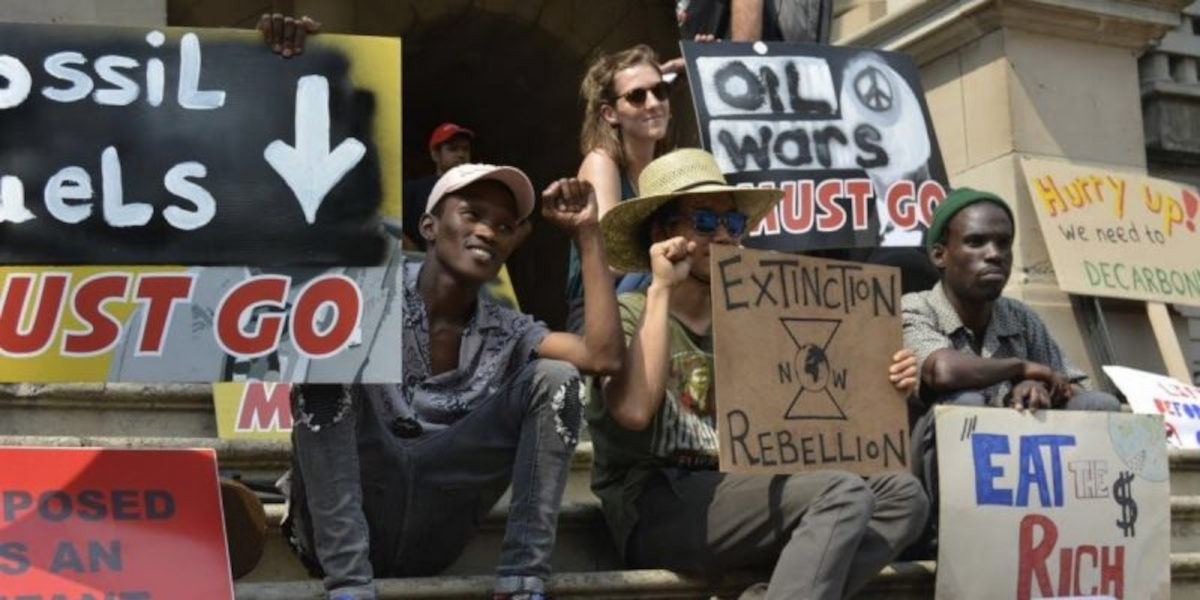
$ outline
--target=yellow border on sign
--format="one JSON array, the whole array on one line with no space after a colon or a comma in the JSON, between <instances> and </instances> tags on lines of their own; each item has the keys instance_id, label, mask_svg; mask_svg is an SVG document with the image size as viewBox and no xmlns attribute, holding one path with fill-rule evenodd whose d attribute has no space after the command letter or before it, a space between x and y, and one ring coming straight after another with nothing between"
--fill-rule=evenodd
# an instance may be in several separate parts
<instances>
[{"instance_id":1,"label":"yellow border on sign","mask_svg":"<svg viewBox=\"0 0 1200 600\"><path fill-rule=\"evenodd\" d=\"M401 216L402 158L401 39L388 37L319 34L308 42L338 49L351 57L349 77L355 87L375 91L375 113L373 119L373 136L378 150L383 197L380 210L382 216L397 217Z\"/></svg>"}]
</instances>

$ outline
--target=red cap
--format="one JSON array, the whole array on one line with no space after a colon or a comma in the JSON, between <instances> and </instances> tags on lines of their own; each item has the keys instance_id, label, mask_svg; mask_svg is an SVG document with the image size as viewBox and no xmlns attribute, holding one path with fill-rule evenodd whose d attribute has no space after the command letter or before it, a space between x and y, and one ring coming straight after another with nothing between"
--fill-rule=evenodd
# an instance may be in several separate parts
<instances>
[{"instance_id":1,"label":"red cap","mask_svg":"<svg viewBox=\"0 0 1200 600\"><path fill-rule=\"evenodd\" d=\"M474 134L473 131L450 122L446 122L441 124L433 130L429 142L429 149L432 150L445 143L455 136L460 134L473 138Z\"/></svg>"}]
</instances>

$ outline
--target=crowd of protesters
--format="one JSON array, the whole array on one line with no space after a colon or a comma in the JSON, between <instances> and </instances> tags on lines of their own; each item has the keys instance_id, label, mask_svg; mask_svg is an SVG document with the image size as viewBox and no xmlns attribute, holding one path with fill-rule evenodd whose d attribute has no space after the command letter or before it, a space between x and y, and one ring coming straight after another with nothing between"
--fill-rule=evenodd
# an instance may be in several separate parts
<instances>
[{"instance_id":1,"label":"crowd of protesters","mask_svg":"<svg viewBox=\"0 0 1200 600\"><path fill-rule=\"evenodd\" d=\"M474 532L479 517L511 485L512 503L497 568L495 598L545 598L557 518L574 448L585 424L595 445L592 481L619 556L628 566L711 576L740 569L770 573L742 597L835 599L852 596L917 539L932 535L937 493L932 406L938 403L1028 409L1117 410L1116 398L1086 390L1037 315L1021 302L1000 296L1011 273L1015 229L1009 202L987 191L955 189L937 208L919 257L937 278L903 296L903 348L896 348L887 374L894 387L911 398L916 472L863 477L840 471L816 471L782 477L718 472L709 251L712 245L737 245L781 198L781 191L729 186L712 156L700 149L664 149L672 115L668 80L684 76L679 59L664 62L646 45L599 56L581 76L580 166L576 175L553 182L539 195L520 168L472 163L473 130L448 122L431 131L427 148L436 173L405 183L403 247L426 253L404 258L404 382L388 386L297 385L288 537L308 568L322 576L330 599L375 599L374 578L436 574L455 560ZM527 236L538 202L544 220L571 237L567 332L557 332L479 292ZM829 2L736 1L723 13L714 2L679 2L681 31L690 39L793 39L821 42L828 38ZM299 54L313 22L266 15L260 25L275 52Z\"/></svg>"}]
</instances>

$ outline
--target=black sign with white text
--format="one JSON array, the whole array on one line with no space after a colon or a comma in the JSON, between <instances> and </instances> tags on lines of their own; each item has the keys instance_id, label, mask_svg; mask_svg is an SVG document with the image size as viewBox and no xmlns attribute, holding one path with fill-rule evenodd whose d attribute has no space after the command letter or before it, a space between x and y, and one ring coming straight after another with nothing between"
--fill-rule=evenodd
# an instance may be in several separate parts
<instances>
[{"instance_id":1,"label":"black sign with white text","mask_svg":"<svg viewBox=\"0 0 1200 600\"><path fill-rule=\"evenodd\" d=\"M380 92L358 85L350 75L361 54L347 35L310 40L306 53L289 61L272 54L255 31L236 31L0 24L0 264L370 265L380 263L388 245L377 218L386 195L381 179L379 132L373 129ZM398 41L392 41L397 55L390 60L399 71Z\"/></svg>"},{"instance_id":2,"label":"black sign with white text","mask_svg":"<svg viewBox=\"0 0 1200 600\"><path fill-rule=\"evenodd\" d=\"M785 197L745 241L745 246L783 250L920 245L934 206L946 195L947 178L914 64L908 55L873 50L797 43L682 43L704 147L713 153L730 183L783 189Z\"/></svg>"}]
</instances>

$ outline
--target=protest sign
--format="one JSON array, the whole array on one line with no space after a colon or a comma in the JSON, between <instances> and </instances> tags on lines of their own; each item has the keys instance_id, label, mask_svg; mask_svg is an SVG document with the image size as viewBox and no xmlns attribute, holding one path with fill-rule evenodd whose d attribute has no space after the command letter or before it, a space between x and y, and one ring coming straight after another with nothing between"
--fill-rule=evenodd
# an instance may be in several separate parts
<instances>
[{"instance_id":1,"label":"protest sign","mask_svg":"<svg viewBox=\"0 0 1200 600\"><path fill-rule=\"evenodd\" d=\"M895 268L711 245L711 259L716 395L721 470L726 472L783 473L822 469L842 469L862 474L906 469L910 459L906 404L903 395L892 386L887 375L892 355L902 347L899 311L900 275Z\"/></svg>"},{"instance_id":2,"label":"protest sign","mask_svg":"<svg viewBox=\"0 0 1200 600\"><path fill-rule=\"evenodd\" d=\"M308 41L304 54L286 61L269 51L257 31L0 24L0 164L0 264L372 265L381 262L389 243L379 223L379 214L400 214L400 40L323 34Z\"/></svg>"},{"instance_id":3,"label":"protest sign","mask_svg":"<svg viewBox=\"0 0 1200 600\"><path fill-rule=\"evenodd\" d=\"M1200 448L1200 388L1162 375L1120 366L1103 366L1104 372L1123 393L1133 411L1140 414L1163 415L1167 443L1176 448Z\"/></svg>"},{"instance_id":4,"label":"protest sign","mask_svg":"<svg viewBox=\"0 0 1200 600\"><path fill-rule=\"evenodd\" d=\"M944 198L948 181L915 66L908 55L876 50L795 43L683 43L683 48L703 146L714 155L730 183L783 189L784 197L744 242L749 247L789 250L885 246L920 246L934 206Z\"/></svg>"},{"instance_id":5,"label":"protest sign","mask_svg":"<svg viewBox=\"0 0 1200 600\"><path fill-rule=\"evenodd\" d=\"M213 383L213 399L219 439L230 439L286 440L290 438L293 421L289 398L292 384L260 381Z\"/></svg>"},{"instance_id":6,"label":"protest sign","mask_svg":"<svg viewBox=\"0 0 1200 600\"><path fill-rule=\"evenodd\" d=\"M1020 164L1060 288L1073 293L1200 306L1200 271L1194 258L1200 254L1200 233L1197 229L1197 213L1200 208L1200 193L1194 188L1137 173L1024 157Z\"/></svg>"},{"instance_id":7,"label":"protest sign","mask_svg":"<svg viewBox=\"0 0 1200 600\"><path fill-rule=\"evenodd\" d=\"M343 268L338 270L294 269L284 274L231 267L0 267L0 382L209 382L251 378L265 380L324 382L394 382L400 380L402 276L396 260L388 266Z\"/></svg>"},{"instance_id":8,"label":"protest sign","mask_svg":"<svg viewBox=\"0 0 1200 600\"><path fill-rule=\"evenodd\" d=\"M938 406L936 415L940 516L936 597L942 600L1028 599L1046 597L1096 597L1156 600L1170 597L1170 516L1168 466L1161 419L1156 416L1074 411L1045 410L1034 413L1009 409Z\"/></svg>"},{"instance_id":9,"label":"protest sign","mask_svg":"<svg viewBox=\"0 0 1200 600\"><path fill-rule=\"evenodd\" d=\"M0 491L0 597L39 599L80 598L142 600L172 599L181 597L232 600L233 593L217 476L216 458L214 450L128 450L68 448L7 448L0 448L0 464L5 465L4 483Z\"/></svg>"}]
</instances>

